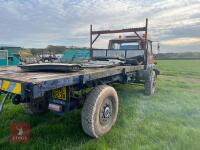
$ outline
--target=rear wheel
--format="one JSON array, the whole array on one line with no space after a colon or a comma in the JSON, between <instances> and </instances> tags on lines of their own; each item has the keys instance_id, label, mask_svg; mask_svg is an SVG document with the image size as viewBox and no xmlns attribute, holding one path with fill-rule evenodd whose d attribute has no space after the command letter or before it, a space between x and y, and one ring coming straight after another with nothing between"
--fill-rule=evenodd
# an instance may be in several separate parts
<instances>
[{"instance_id":1,"label":"rear wheel","mask_svg":"<svg viewBox=\"0 0 200 150\"><path fill-rule=\"evenodd\" d=\"M98 137L103 135L109 131L112 127L116 120L118 112L118 97L117 93L113 87L105 85L101 85L94 88L89 94L84 104L82 112L82 126L85 133L92 137L98 138Z\"/></svg>"},{"instance_id":2,"label":"rear wheel","mask_svg":"<svg viewBox=\"0 0 200 150\"><path fill-rule=\"evenodd\" d=\"M36 99L31 99L30 102L22 104L26 113L29 114L33 115L35 114L39 114L47 111L48 109L48 101L45 97L41 97Z\"/></svg>"}]
</instances>

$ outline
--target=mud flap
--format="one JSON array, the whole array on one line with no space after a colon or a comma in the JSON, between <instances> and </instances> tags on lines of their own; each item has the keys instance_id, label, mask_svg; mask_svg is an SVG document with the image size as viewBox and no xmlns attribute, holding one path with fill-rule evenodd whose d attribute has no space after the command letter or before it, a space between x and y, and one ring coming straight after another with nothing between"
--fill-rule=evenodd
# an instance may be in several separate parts
<instances>
[{"instance_id":1,"label":"mud flap","mask_svg":"<svg viewBox=\"0 0 200 150\"><path fill-rule=\"evenodd\" d=\"M156 76L160 75L160 71L158 69L154 69L154 70L156 74Z\"/></svg>"}]
</instances>

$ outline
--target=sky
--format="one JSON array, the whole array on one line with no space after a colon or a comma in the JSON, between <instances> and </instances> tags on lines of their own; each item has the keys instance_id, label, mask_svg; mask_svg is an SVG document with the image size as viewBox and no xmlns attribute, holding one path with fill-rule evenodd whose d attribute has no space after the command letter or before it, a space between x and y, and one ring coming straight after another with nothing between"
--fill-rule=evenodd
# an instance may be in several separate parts
<instances>
[{"instance_id":1,"label":"sky","mask_svg":"<svg viewBox=\"0 0 200 150\"><path fill-rule=\"evenodd\" d=\"M89 47L89 27L92 23L94 30L117 29L142 26L145 26L145 18L149 19L148 33L149 38L156 41L160 41L160 52L181 52L200 51L200 0L122 0L0 0L0 44L15 45L27 48L43 48L49 45L82 46ZM104 36L99 39L94 47L106 47L111 36ZM120 36L115 34L113 37Z\"/></svg>"}]
</instances>

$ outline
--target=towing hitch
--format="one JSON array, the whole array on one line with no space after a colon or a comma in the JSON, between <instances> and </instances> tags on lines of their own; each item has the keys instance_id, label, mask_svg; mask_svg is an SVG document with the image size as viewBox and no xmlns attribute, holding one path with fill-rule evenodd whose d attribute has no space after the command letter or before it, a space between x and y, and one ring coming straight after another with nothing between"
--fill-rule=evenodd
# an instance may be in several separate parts
<instances>
[{"instance_id":1,"label":"towing hitch","mask_svg":"<svg viewBox=\"0 0 200 150\"><path fill-rule=\"evenodd\" d=\"M3 97L2 102L0 104L0 114L2 112L3 108L4 105L6 100L7 100L10 95L10 93L6 93Z\"/></svg>"}]
</instances>

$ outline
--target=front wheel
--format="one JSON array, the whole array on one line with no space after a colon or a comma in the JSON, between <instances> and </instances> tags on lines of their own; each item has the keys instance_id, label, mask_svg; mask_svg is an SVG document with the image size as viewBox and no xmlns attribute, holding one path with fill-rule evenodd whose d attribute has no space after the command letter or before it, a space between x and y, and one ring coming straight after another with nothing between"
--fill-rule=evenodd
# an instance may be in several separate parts
<instances>
[{"instance_id":1,"label":"front wheel","mask_svg":"<svg viewBox=\"0 0 200 150\"><path fill-rule=\"evenodd\" d=\"M147 80L146 80L144 85L145 91L145 95L149 96L154 94L156 85L156 75L155 71L151 71L150 75Z\"/></svg>"},{"instance_id":2,"label":"front wheel","mask_svg":"<svg viewBox=\"0 0 200 150\"><path fill-rule=\"evenodd\" d=\"M87 97L83 107L82 114L82 126L85 133L92 137L97 138L103 135L109 131L111 129L115 122L117 117L118 111L118 97L117 93L113 87L105 85L101 85L96 87L91 91Z\"/></svg>"}]
</instances>

